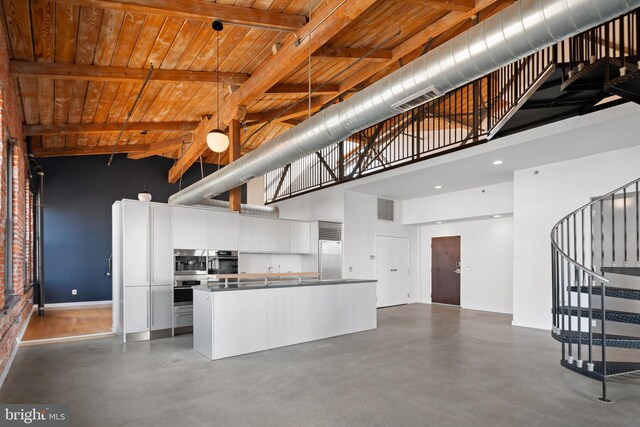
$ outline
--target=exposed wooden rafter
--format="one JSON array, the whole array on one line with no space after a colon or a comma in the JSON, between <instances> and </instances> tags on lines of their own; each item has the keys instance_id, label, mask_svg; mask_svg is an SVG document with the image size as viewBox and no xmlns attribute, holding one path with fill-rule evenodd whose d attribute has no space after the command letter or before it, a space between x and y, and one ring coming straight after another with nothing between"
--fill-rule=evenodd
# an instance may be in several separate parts
<instances>
[{"instance_id":1,"label":"exposed wooden rafter","mask_svg":"<svg viewBox=\"0 0 640 427\"><path fill-rule=\"evenodd\" d=\"M63 124L41 125L23 125L23 131L25 136L43 135L57 135L119 132L123 123L81 123L79 124ZM194 130L197 126L199 122L132 122L127 125L125 131L141 131L145 130L151 132L169 132L182 131L189 132Z\"/></svg>"},{"instance_id":2,"label":"exposed wooden rafter","mask_svg":"<svg viewBox=\"0 0 640 427\"><path fill-rule=\"evenodd\" d=\"M72 156L97 155L107 155L113 152L113 145L102 146L89 148L52 148L48 149L36 148L33 149L33 154L37 157L49 157ZM145 144L123 144L117 146L115 152L116 154L141 153L150 148L150 146Z\"/></svg>"},{"instance_id":3,"label":"exposed wooden rafter","mask_svg":"<svg viewBox=\"0 0 640 427\"><path fill-rule=\"evenodd\" d=\"M14 77L39 78L66 80L111 81L115 82L138 81L143 81L148 73L148 69L113 66L106 66L41 62L21 61L11 61L9 66L10 74ZM221 81L228 84L242 84L250 77L246 73L223 73L183 70L174 70L154 68L151 77L151 81L178 82L186 82L215 83Z\"/></svg>"},{"instance_id":4,"label":"exposed wooden rafter","mask_svg":"<svg viewBox=\"0 0 640 427\"><path fill-rule=\"evenodd\" d=\"M222 4L204 0L77 0L55 0L58 2L81 6L141 13L186 19L192 19L210 21L216 18L230 24L257 25L268 28L288 30L296 30L302 28L307 20L305 16L288 14L279 12Z\"/></svg>"},{"instance_id":5,"label":"exposed wooden rafter","mask_svg":"<svg viewBox=\"0 0 640 427\"><path fill-rule=\"evenodd\" d=\"M194 142L170 170L168 176L169 182L174 183L206 150L206 134L211 130L216 127L219 113L221 122L228 124L235 114L238 106L244 104L263 95L284 76L296 69L306 60L309 51L315 51L326 44L333 37L372 5L376 0L327 0L314 13L309 23L301 30L299 34L307 34L313 30L313 37L305 37L297 45L292 39L276 53L263 62L260 67L238 90L228 97L227 101L222 110L200 124L194 133Z\"/></svg>"},{"instance_id":6,"label":"exposed wooden rafter","mask_svg":"<svg viewBox=\"0 0 640 427\"><path fill-rule=\"evenodd\" d=\"M191 135L185 135L181 137L173 138L160 141L152 144L143 152L131 153L127 157L135 160L144 158L156 155L160 155L165 153L179 149L182 145L191 141Z\"/></svg>"},{"instance_id":7,"label":"exposed wooden rafter","mask_svg":"<svg viewBox=\"0 0 640 427\"><path fill-rule=\"evenodd\" d=\"M391 59L392 55L391 50L375 50L367 48L346 48L323 46L313 53L312 57L327 58L354 59L365 58L369 60L386 60Z\"/></svg>"},{"instance_id":8,"label":"exposed wooden rafter","mask_svg":"<svg viewBox=\"0 0 640 427\"><path fill-rule=\"evenodd\" d=\"M438 9L456 11L466 12L474 8L475 4L475 0L408 0L409 2Z\"/></svg>"}]
</instances>

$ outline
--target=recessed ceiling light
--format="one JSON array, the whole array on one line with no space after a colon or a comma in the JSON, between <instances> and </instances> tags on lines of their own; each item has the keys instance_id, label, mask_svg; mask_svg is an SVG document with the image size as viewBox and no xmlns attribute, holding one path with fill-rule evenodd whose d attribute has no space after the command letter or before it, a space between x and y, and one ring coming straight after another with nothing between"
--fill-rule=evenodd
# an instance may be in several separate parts
<instances>
[{"instance_id":1,"label":"recessed ceiling light","mask_svg":"<svg viewBox=\"0 0 640 427\"><path fill-rule=\"evenodd\" d=\"M493 165L499 165L503 164L503 161L501 160L495 160L493 163Z\"/></svg>"},{"instance_id":2,"label":"recessed ceiling light","mask_svg":"<svg viewBox=\"0 0 640 427\"><path fill-rule=\"evenodd\" d=\"M441 224L444 222L440 221L437 221L436 224Z\"/></svg>"},{"instance_id":3,"label":"recessed ceiling light","mask_svg":"<svg viewBox=\"0 0 640 427\"><path fill-rule=\"evenodd\" d=\"M434 189L440 189L443 187L441 185L438 185L434 186Z\"/></svg>"},{"instance_id":4,"label":"recessed ceiling light","mask_svg":"<svg viewBox=\"0 0 640 427\"><path fill-rule=\"evenodd\" d=\"M491 217L495 218L499 218L503 216L499 214L494 215Z\"/></svg>"}]
</instances>

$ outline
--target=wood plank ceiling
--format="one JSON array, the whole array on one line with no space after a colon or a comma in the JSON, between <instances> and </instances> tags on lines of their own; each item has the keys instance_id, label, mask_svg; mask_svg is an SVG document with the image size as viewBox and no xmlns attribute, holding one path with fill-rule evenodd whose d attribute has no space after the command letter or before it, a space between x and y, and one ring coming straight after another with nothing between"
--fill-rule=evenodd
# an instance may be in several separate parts
<instances>
[{"instance_id":1,"label":"wood plank ceiling","mask_svg":"<svg viewBox=\"0 0 640 427\"><path fill-rule=\"evenodd\" d=\"M140 98L118 143L117 151L135 159L157 154L177 160L168 177L173 182L199 158L216 164L218 156L207 149L203 139L219 118L226 126L231 118L240 116L243 122L242 147L243 155L310 116L324 104L349 96L487 17L514 2L511 0L220 0L215 2L204 0L1 0L3 20L11 44L11 76L17 80L26 136L30 136L35 156L57 156L111 154L124 121L139 94ZM216 34L210 26L214 16L226 23L220 35L220 54L216 59ZM153 65L150 80L141 92L145 76ZM227 164L227 154L222 153L221 164ZM215 99L220 89L220 112ZM314 91L308 95L310 83Z\"/></svg>"}]
</instances>

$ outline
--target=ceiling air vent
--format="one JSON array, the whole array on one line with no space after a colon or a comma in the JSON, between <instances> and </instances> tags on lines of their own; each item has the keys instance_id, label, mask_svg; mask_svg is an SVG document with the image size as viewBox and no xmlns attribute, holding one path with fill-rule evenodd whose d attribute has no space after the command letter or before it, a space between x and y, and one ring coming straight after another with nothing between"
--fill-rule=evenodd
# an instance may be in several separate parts
<instances>
[{"instance_id":1,"label":"ceiling air vent","mask_svg":"<svg viewBox=\"0 0 640 427\"><path fill-rule=\"evenodd\" d=\"M399 112L404 112L423 104L442 95L442 94L435 90L434 86L431 86L426 89L419 92L413 94L409 97L405 98L402 100L392 104L392 109L393 108Z\"/></svg>"},{"instance_id":2,"label":"ceiling air vent","mask_svg":"<svg viewBox=\"0 0 640 427\"><path fill-rule=\"evenodd\" d=\"M343 239L341 238L342 224L341 223L321 221L319 221L319 240L325 240L340 241Z\"/></svg>"},{"instance_id":3,"label":"ceiling air vent","mask_svg":"<svg viewBox=\"0 0 640 427\"><path fill-rule=\"evenodd\" d=\"M377 219L380 220L390 221L394 221L394 201L392 200L377 198Z\"/></svg>"}]
</instances>

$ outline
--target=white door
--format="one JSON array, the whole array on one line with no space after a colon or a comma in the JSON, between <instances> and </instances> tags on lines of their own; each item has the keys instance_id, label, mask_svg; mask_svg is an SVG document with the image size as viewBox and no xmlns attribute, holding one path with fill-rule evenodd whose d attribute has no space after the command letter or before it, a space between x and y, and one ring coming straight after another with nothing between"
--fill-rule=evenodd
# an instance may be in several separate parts
<instances>
[{"instance_id":1,"label":"white door","mask_svg":"<svg viewBox=\"0 0 640 427\"><path fill-rule=\"evenodd\" d=\"M176 249L207 249L207 211L203 209L192 208L173 206L173 247Z\"/></svg>"},{"instance_id":2,"label":"white door","mask_svg":"<svg viewBox=\"0 0 640 427\"><path fill-rule=\"evenodd\" d=\"M151 231L151 286L172 285L173 269L172 223L172 207L168 205L151 205L150 211Z\"/></svg>"},{"instance_id":3,"label":"white door","mask_svg":"<svg viewBox=\"0 0 640 427\"><path fill-rule=\"evenodd\" d=\"M141 286L137 287L125 287L124 310L124 333L132 333L149 331L149 311L150 287L146 286Z\"/></svg>"},{"instance_id":4,"label":"white door","mask_svg":"<svg viewBox=\"0 0 640 427\"><path fill-rule=\"evenodd\" d=\"M173 314L173 286L169 285L165 285L161 286L155 286L151 288L150 307L151 305L150 323L150 330L159 330L172 328Z\"/></svg>"},{"instance_id":5,"label":"white door","mask_svg":"<svg viewBox=\"0 0 640 427\"><path fill-rule=\"evenodd\" d=\"M383 307L402 304L408 303L408 291L410 286L409 275L409 243L408 238L400 237L382 236L376 235L376 269L377 289L377 307Z\"/></svg>"},{"instance_id":6,"label":"white door","mask_svg":"<svg viewBox=\"0 0 640 427\"><path fill-rule=\"evenodd\" d=\"M123 213L122 219L123 225L123 251L122 255L123 263L123 279L125 287L132 286L149 286L149 280L149 204L142 202L126 200L122 201Z\"/></svg>"},{"instance_id":7,"label":"white door","mask_svg":"<svg viewBox=\"0 0 640 427\"><path fill-rule=\"evenodd\" d=\"M207 213L207 228L208 244L207 249L214 250L238 250L238 230L239 214L233 213L211 211Z\"/></svg>"}]
</instances>

